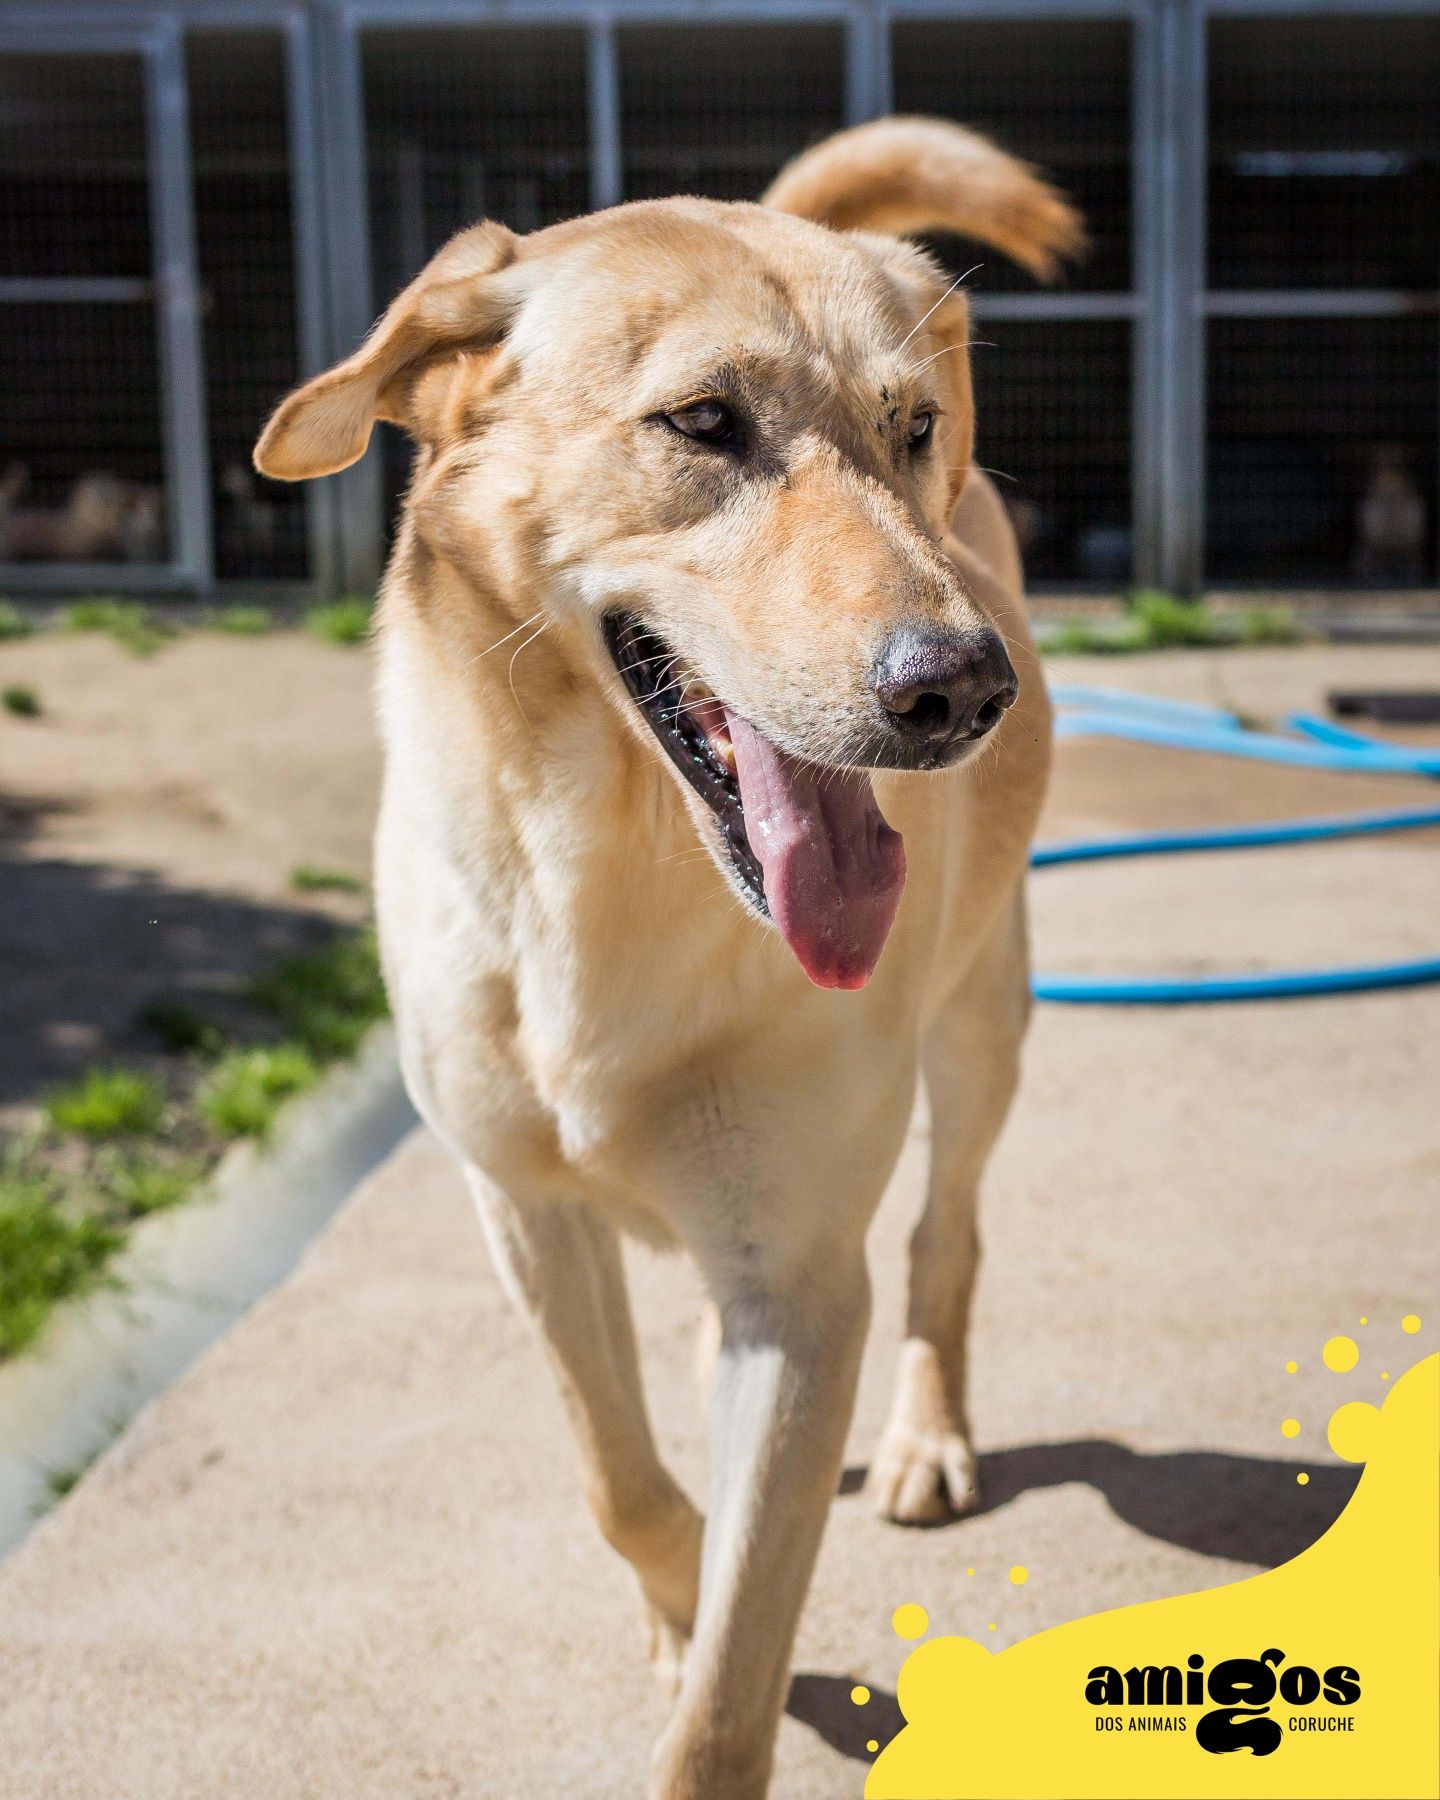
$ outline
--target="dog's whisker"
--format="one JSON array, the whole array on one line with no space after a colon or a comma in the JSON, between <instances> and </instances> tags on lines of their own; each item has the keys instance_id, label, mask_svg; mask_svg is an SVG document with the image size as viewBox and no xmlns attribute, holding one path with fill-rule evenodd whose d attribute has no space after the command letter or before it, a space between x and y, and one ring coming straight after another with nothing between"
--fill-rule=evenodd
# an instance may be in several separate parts
<instances>
[{"instance_id":1,"label":"dog's whisker","mask_svg":"<svg viewBox=\"0 0 1440 1800\"><path fill-rule=\"evenodd\" d=\"M930 355L914 366L911 375L918 375L945 355L981 347L999 347L993 343L985 340L971 340L966 343L946 346Z\"/></svg>"},{"instance_id":2,"label":"dog's whisker","mask_svg":"<svg viewBox=\"0 0 1440 1800\"><path fill-rule=\"evenodd\" d=\"M534 624L536 620L542 617L544 609L542 608L533 613L529 618L462 665L462 669L470 667L507 643Z\"/></svg>"},{"instance_id":3,"label":"dog's whisker","mask_svg":"<svg viewBox=\"0 0 1440 1800\"><path fill-rule=\"evenodd\" d=\"M549 627L552 621L547 618L531 636L522 641L512 655L507 670L507 682L511 695L527 726L533 736L533 728L515 687L514 674L516 661L523 650L535 642Z\"/></svg>"},{"instance_id":4,"label":"dog's whisker","mask_svg":"<svg viewBox=\"0 0 1440 1800\"><path fill-rule=\"evenodd\" d=\"M983 261L974 265L956 278L914 326L902 341L897 349L903 350L939 308L969 277L984 266Z\"/></svg>"}]
</instances>

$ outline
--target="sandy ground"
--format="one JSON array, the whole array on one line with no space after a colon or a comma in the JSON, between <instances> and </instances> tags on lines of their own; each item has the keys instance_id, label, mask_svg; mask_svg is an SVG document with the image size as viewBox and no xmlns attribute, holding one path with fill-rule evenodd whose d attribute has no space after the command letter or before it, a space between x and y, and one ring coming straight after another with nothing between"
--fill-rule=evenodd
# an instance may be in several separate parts
<instances>
[{"instance_id":1,"label":"sandy ground","mask_svg":"<svg viewBox=\"0 0 1440 1800\"><path fill-rule=\"evenodd\" d=\"M38 720L0 716L0 1128L22 1124L46 1088L107 1055L141 1062L157 1048L135 1024L141 1009L158 999L205 1006L254 969L316 940L327 918L356 919L368 909L366 899L295 893L289 873L302 862L366 877L379 758L369 709L369 657L292 631L252 641L197 633L142 659L103 636L50 634L0 646L0 682L33 687L45 708Z\"/></svg>"},{"instance_id":2,"label":"sandy ground","mask_svg":"<svg viewBox=\"0 0 1440 1800\"><path fill-rule=\"evenodd\" d=\"M369 1181L291 1279L154 1406L0 1572L0 1794L18 1800L209 1800L210 1796L632 1800L663 1712L642 1661L633 1582L584 1517L557 1406L537 1351L499 1293L455 1173L422 1134ZM1293 1004L1180 1010L1038 1010L1020 1099L988 1180L973 1370L984 1510L938 1531L902 1531L874 1520L859 1484L888 1396L924 1142L918 1126L870 1238L878 1302L848 1461L798 1645L774 1788L778 1800L839 1800L862 1792L867 1742L896 1730L894 1606L918 1600L935 1625L1002 1646L1049 1624L1127 1602L1224 1582L1293 1555L1338 1513L1354 1478L1324 1450L1323 1420L1339 1398L1382 1396L1382 1380L1434 1346L1440 1271L1434 1220L1440 1141L1432 1072L1440 989ZM1392 843L1131 864L1035 879L1037 962L1051 968L1218 967L1440 949L1436 835ZM1406 802L1434 787L1310 777L1089 743L1064 748L1043 835ZM1440 653L1303 651L1138 660L1065 672L1278 714L1337 681L1440 685ZM635 1254L634 1287L660 1440L685 1481L700 1490L704 1451L689 1367L697 1295L684 1264ZM1359 1369L1337 1377L1320 1366L1320 1342L1344 1329L1363 1346ZM1427 1321L1418 1340L1398 1328L1411 1309ZM863 1710L848 1700L858 1678L874 1691Z\"/></svg>"}]
</instances>

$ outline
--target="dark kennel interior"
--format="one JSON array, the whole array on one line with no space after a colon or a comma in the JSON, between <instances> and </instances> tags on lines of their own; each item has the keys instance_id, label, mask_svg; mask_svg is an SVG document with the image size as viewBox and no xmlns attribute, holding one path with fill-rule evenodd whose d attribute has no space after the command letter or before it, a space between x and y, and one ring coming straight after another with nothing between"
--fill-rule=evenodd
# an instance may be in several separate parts
<instances>
[{"instance_id":1,"label":"dark kennel interior","mask_svg":"<svg viewBox=\"0 0 1440 1800\"><path fill-rule=\"evenodd\" d=\"M682 191L728 199L755 197L783 162L832 130L887 110L933 113L973 124L1047 170L1087 213L1089 253L1049 289L980 247L951 238L930 247L974 295L980 463L996 473L1038 582L1115 589L1137 581L1388 590L1436 584L1440 325L1440 16L1356 0L1335 9L1201 4L975 9L819 1L802 14L754 0L722 15L677 1L609 8L566 0L502 18L374 0L361 12L286 0L86 10L37 1L0 26L0 371L7 399L0 451L0 574L6 587L284 582L331 586L370 580L409 467L404 440L386 427L378 466L303 491L259 479L248 454L269 407L301 375L351 350L365 324L455 228L490 215L524 232L614 201Z\"/></svg>"}]
</instances>

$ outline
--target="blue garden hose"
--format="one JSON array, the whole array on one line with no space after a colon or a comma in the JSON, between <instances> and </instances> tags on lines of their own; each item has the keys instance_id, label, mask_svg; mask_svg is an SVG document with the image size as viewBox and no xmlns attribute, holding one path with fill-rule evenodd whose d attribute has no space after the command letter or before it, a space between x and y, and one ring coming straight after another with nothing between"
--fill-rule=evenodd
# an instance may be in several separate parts
<instances>
[{"instance_id":1,"label":"blue garden hose","mask_svg":"<svg viewBox=\"0 0 1440 1800\"><path fill-rule=\"evenodd\" d=\"M1295 737L1253 730L1233 714L1209 707L1075 684L1054 684L1058 737L1107 736L1161 746L1339 771L1440 776L1440 752L1393 746L1304 713L1286 721ZM1177 1004L1289 998L1368 991L1440 982L1440 957L1387 964L1197 977L1121 978L1036 974L1031 985L1037 999L1076 1004ZM1087 840L1036 847L1031 856L1032 868L1145 855L1253 848L1440 826L1440 807L1364 813L1197 831L1167 832Z\"/></svg>"}]
</instances>

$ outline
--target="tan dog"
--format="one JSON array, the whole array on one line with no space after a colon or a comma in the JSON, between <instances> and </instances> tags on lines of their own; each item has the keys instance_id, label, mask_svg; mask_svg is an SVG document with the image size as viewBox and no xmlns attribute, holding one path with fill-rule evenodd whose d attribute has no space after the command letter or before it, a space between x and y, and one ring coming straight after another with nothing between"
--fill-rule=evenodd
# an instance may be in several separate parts
<instances>
[{"instance_id":1,"label":"tan dog","mask_svg":"<svg viewBox=\"0 0 1440 1800\"><path fill-rule=\"evenodd\" d=\"M376 417L403 423L420 449L380 607L381 710L388 757L377 849L377 893L386 970L416 1104L464 1166L501 1272L553 1359L600 1530L637 1570L661 1667L682 1675L649 1790L665 1800L751 1800L765 1792L793 1637L840 1464L869 1310L864 1234L899 1149L922 1072L933 1112L933 1175L914 1249L908 1340L893 1414L872 1469L879 1510L900 1521L928 1520L975 1497L964 1402L966 1318L976 1261L975 1188L1011 1095L1029 998L1021 883L1048 762L1048 710L1023 612L1014 539L991 489L972 470L967 304L917 249L865 229L961 228L1042 271L1080 239L1075 215L1026 168L959 128L915 119L866 126L820 145L783 174L760 207L684 199L627 206L520 238L492 223L461 233L396 301L360 352L283 403L256 450L264 474L294 480L342 468L363 453ZM718 1311L707 1523L658 1460L645 1411L616 1228L693 1253Z\"/></svg>"},{"instance_id":2,"label":"tan dog","mask_svg":"<svg viewBox=\"0 0 1440 1800\"><path fill-rule=\"evenodd\" d=\"M28 473L23 464L12 463L0 478L0 560L96 561L101 560L155 561L164 553L164 523L160 490L99 470L82 475L73 485L62 508L21 508L16 504L28 486Z\"/></svg>"}]
</instances>

